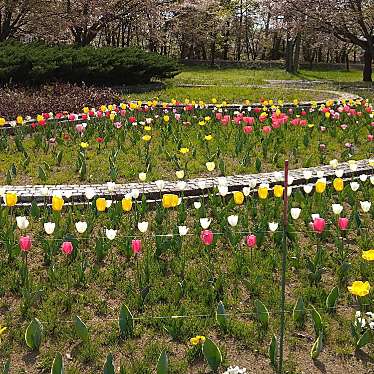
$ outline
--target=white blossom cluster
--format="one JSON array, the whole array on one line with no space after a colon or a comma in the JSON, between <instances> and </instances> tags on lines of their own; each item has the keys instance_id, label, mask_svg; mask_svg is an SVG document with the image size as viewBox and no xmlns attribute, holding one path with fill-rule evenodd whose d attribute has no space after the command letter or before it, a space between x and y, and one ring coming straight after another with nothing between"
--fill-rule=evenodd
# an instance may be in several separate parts
<instances>
[{"instance_id":1,"label":"white blossom cluster","mask_svg":"<svg viewBox=\"0 0 374 374\"><path fill-rule=\"evenodd\" d=\"M240 368L237 366L233 367L231 366L222 374L242 374L247 373L247 372L246 368Z\"/></svg>"},{"instance_id":2,"label":"white blossom cluster","mask_svg":"<svg viewBox=\"0 0 374 374\"><path fill-rule=\"evenodd\" d=\"M367 312L363 314L359 311L357 311L355 317L355 326L359 326L362 328L360 329L365 329L369 328L372 330L374 330L374 313L372 312Z\"/></svg>"}]
</instances>

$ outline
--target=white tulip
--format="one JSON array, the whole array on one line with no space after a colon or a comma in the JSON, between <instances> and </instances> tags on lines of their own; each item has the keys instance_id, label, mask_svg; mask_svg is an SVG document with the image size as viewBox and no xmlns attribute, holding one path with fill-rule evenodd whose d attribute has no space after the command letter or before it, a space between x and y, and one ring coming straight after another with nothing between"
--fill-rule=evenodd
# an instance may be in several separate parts
<instances>
[{"instance_id":1,"label":"white tulip","mask_svg":"<svg viewBox=\"0 0 374 374\"><path fill-rule=\"evenodd\" d=\"M361 174L359 177L359 178L361 182L365 182L367 180L368 176L365 174Z\"/></svg>"},{"instance_id":2,"label":"white tulip","mask_svg":"<svg viewBox=\"0 0 374 374\"><path fill-rule=\"evenodd\" d=\"M201 202L194 202L194 208L196 209L200 209L201 207Z\"/></svg>"},{"instance_id":3,"label":"white tulip","mask_svg":"<svg viewBox=\"0 0 374 374\"><path fill-rule=\"evenodd\" d=\"M188 184L184 181L178 181L177 184L177 188L182 191L184 191L187 185Z\"/></svg>"},{"instance_id":4,"label":"white tulip","mask_svg":"<svg viewBox=\"0 0 374 374\"><path fill-rule=\"evenodd\" d=\"M17 225L19 229L24 230L29 226L29 222L27 218L23 216L17 216L16 219Z\"/></svg>"},{"instance_id":5,"label":"white tulip","mask_svg":"<svg viewBox=\"0 0 374 374\"><path fill-rule=\"evenodd\" d=\"M370 177L370 182L373 186L374 185L374 175Z\"/></svg>"},{"instance_id":6,"label":"white tulip","mask_svg":"<svg viewBox=\"0 0 374 374\"><path fill-rule=\"evenodd\" d=\"M111 207L112 203L112 200L106 200L106 207L107 209Z\"/></svg>"},{"instance_id":7,"label":"white tulip","mask_svg":"<svg viewBox=\"0 0 374 374\"><path fill-rule=\"evenodd\" d=\"M360 204L361 208L365 214L366 213L369 212L369 211L371 207L371 202L367 201L360 201Z\"/></svg>"},{"instance_id":8,"label":"white tulip","mask_svg":"<svg viewBox=\"0 0 374 374\"><path fill-rule=\"evenodd\" d=\"M218 177L218 185L221 186L227 186L227 178L225 177Z\"/></svg>"},{"instance_id":9,"label":"white tulip","mask_svg":"<svg viewBox=\"0 0 374 374\"><path fill-rule=\"evenodd\" d=\"M209 172L213 171L215 168L215 163L213 162L206 162L206 167Z\"/></svg>"},{"instance_id":10,"label":"white tulip","mask_svg":"<svg viewBox=\"0 0 374 374\"><path fill-rule=\"evenodd\" d=\"M313 221L318 218L320 218L320 215L318 214L314 214L310 215L312 216L312 221Z\"/></svg>"},{"instance_id":11,"label":"white tulip","mask_svg":"<svg viewBox=\"0 0 374 374\"><path fill-rule=\"evenodd\" d=\"M0 196L3 196L5 193L5 188L4 187L0 187Z\"/></svg>"},{"instance_id":12,"label":"white tulip","mask_svg":"<svg viewBox=\"0 0 374 374\"><path fill-rule=\"evenodd\" d=\"M165 185L165 181L161 180L156 180L158 181L155 181L156 186L160 191L164 189Z\"/></svg>"},{"instance_id":13,"label":"white tulip","mask_svg":"<svg viewBox=\"0 0 374 374\"><path fill-rule=\"evenodd\" d=\"M317 173L317 178L320 179L324 178L324 171L322 170L318 170Z\"/></svg>"},{"instance_id":14,"label":"white tulip","mask_svg":"<svg viewBox=\"0 0 374 374\"><path fill-rule=\"evenodd\" d=\"M308 185L304 185L303 188L304 192L308 194L311 193L312 189L313 191L313 184L306 184Z\"/></svg>"},{"instance_id":15,"label":"white tulip","mask_svg":"<svg viewBox=\"0 0 374 374\"><path fill-rule=\"evenodd\" d=\"M224 197L225 196L228 194L228 186L224 185L219 185L218 188L219 194Z\"/></svg>"},{"instance_id":16,"label":"white tulip","mask_svg":"<svg viewBox=\"0 0 374 374\"><path fill-rule=\"evenodd\" d=\"M282 181L283 179L283 174L280 172L278 171L274 173L275 180L278 182Z\"/></svg>"},{"instance_id":17,"label":"white tulip","mask_svg":"<svg viewBox=\"0 0 374 374\"><path fill-rule=\"evenodd\" d=\"M354 182L350 182L350 186L352 190L353 192L354 190L354 192L358 190L360 186L358 182L352 181Z\"/></svg>"},{"instance_id":18,"label":"white tulip","mask_svg":"<svg viewBox=\"0 0 374 374\"><path fill-rule=\"evenodd\" d=\"M41 195L44 196L48 196L49 194L49 189L46 187L42 187L40 191Z\"/></svg>"},{"instance_id":19,"label":"white tulip","mask_svg":"<svg viewBox=\"0 0 374 374\"><path fill-rule=\"evenodd\" d=\"M331 168L335 169L337 168L339 163L337 159L334 159L329 162L331 163L329 163Z\"/></svg>"},{"instance_id":20,"label":"white tulip","mask_svg":"<svg viewBox=\"0 0 374 374\"><path fill-rule=\"evenodd\" d=\"M146 173L142 172L138 175L140 181L143 182L145 181L147 176L146 177Z\"/></svg>"},{"instance_id":21,"label":"white tulip","mask_svg":"<svg viewBox=\"0 0 374 374\"><path fill-rule=\"evenodd\" d=\"M140 232L145 233L148 229L148 224L149 226L148 222L144 221L145 222L139 222L138 224L138 228Z\"/></svg>"},{"instance_id":22,"label":"white tulip","mask_svg":"<svg viewBox=\"0 0 374 374\"><path fill-rule=\"evenodd\" d=\"M136 199L139 197L140 193L139 189L133 189L131 192L133 198Z\"/></svg>"},{"instance_id":23,"label":"white tulip","mask_svg":"<svg viewBox=\"0 0 374 374\"><path fill-rule=\"evenodd\" d=\"M270 222L268 223L269 229L271 232L275 232L278 228L279 224L275 222Z\"/></svg>"},{"instance_id":24,"label":"white tulip","mask_svg":"<svg viewBox=\"0 0 374 374\"><path fill-rule=\"evenodd\" d=\"M350 169L353 172L357 171L358 166L355 160L350 160L348 161Z\"/></svg>"},{"instance_id":25,"label":"white tulip","mask_svg":"<svg viewBox=\"0 0 374 374\"><path fill-rule=\"evenodd\" d=\"M290 197L292 193L293 189L293 187L288 187L287 190L287 196Z\"/></svg>"},{"instance_id":26,"label":"white tulip","mask_svg":"<svg viewBox=\"0 0 374 374\"><path fill-rule=\"evenodd\" d=\"M87 200L92 200L94 198L95 194L95 190L92 188L87 188L85 191L85 196Z\"/></svg>"},{"instance_id":27,"label":"white tulip","mask_svg":"<svg viewBox=\"0 0 374 374\"><path fill-rule=\"evenodd\" d=\"M344 170L342 169L336 169L335 172L336 177L338 178L342 178L344 173Z\"/></svg>"},{"instance_id":28,"label":"white tulip","mask_svg":"<svg viewBox=\"0 0 374 374\"><path fill-rule=\"evenodd\" d=\"M242 191L244 195L245 197L246 195L246 197L250 195L251 189L250 187L243 187Z\"/></svg>"},{"instance_id":29,"label":"white tulip","mask_svg":"<svg viewBox=\"0 0 374 374\"><path fill-rule=\"evenodd\" d=\"M204 180L200 180L199 179L198 184L199 189L204 190L206 187L206 182Z\"/></svg>"},{"instance_id":30,"label":"white tulip","mask_svg":"<svg viewBox=\"0 0 374 374\"><path fill-rule=\"evenodd\" d=\"M72 190L66 190L63 192L63 196L67 198L65 199L70 199L72 195Z\"/></svg>"},{"instance_id":31,"label":"white tulip","mask_svg":"<svg viewBox=\"0 0 374 374\"><path fill-rule=\"evenodd\" d=\"M200 224L203 229L207 229L210 225L211 223L211 219L207 218L200 218Z\"/></svg>"},{"instance_id":32,"label":"white tulip","mask_svg":"<svg viewBox=\"0 0 374 374\"><path fill-rule=\"evenodd\" d=\"M114 240L117 234L117 230L111 229L106 229L106 236L110 241Z\"/></svg>"},{"instance_id":33,"label":"white tulip","mask_svg":"<svg viewBox=\"0 0 374 374\"><path fill-rule=\"evenodd\" d=\"M177 170L179 171L175 171L177 172L175 173L178 179L183 179L185 174L183 170Z\"/></svg>"},{"instance_id":34,"label":"white tulip","mask_svg":"<svg viewBox=\"0 0 374 374\"><path fill-rule=\"evenodd\" d=\"M187 234L189 230L190 229L186 226L178 226L179 235L182 236L188 235Z\"/></svg>"},{"instance_id":35,"label":"white tulip","mask_svg":"<svg viewBox=\"0 0 374 374\"><path fill-rule=\"evenodd\" d=\"M343 207L341 204L332 204L332 209L334 214L339 215L340 215L341 211L342 213Z\"/></svg>"},{"instance_id":36,"label":"white tulip","mask_svg":"<svg viewBox=\"0 0 374 374\"><path fill-rule=\"evenodd\" d=\"M78 233L83 234L87 229L87 222L82 221L78 221L80 222L75 223L75 226Z\"/></svg>"},{"instance_id":37,"label":"white tulip","mask_svg":"<svg viewBox=\"0 0 374 374\"><path fill-rule=\"evenodd\" d=\"M308 180L312 177L313 173L309 170L304 170L303 173L304 178L307 180Z\"/></svg>"},{"instance_id":38,"label":"white tulip","mask_svg":"<svg viewBox=\"0 0 374 374\"><path fill-rule=\"evenodd\" d=\"M46 222L48 223L44 223L44 228L45 232L49 235L53 234L53 233L55 229L55 223L51 222Z\"/></svg>"},{"instance_id":39,"label":"white tulip","mask_svg":"<svg viewBox=\"0 0 374 374\"><path fill-rule=\"evenodd\" d=\"M107 188L109 192L114 192L116 187L116 183L114 182L107 182Z\"/></svg>"},{"instance_id":40,"label":"white tulip","mask_svg":"<svg viewBox=\"0 0 374 374\"><path fill-rule=\"evenodd\" d=\"M299 208L291 208L290 214L291 212L291 217L295 220L299 218L301 211L301 209Z\"/></svg>"},{"instance_id":41,"label":"white tulip","mask_svg":"<svg viewBox=\"0 0 374 374\"><path fill-rule=\"evenodd\" d=\"M231 215L227 217L228 222L230 226L235 227L237 225L238 221L238 216L236 215Z\"/></svg>"},{"instance_id":42,"label":"white tulip","mask_svg":"<svg viewBox=\"0 0 374 374\"><path fill-rule=\"evenodd\" d=\"M251 179L249 182L249 187L253 189L255 188L257 184L257 180L255 179Z\"/></svg>"},{"instance_id":43,"label":"white tulip","mask_svg":"<svg viewBox=\"0 0 374 374\"><path fill-rule=\"evenodd\" d=\"M178 201L177 206L179 206L182 202L182 198L180 197L178 197Z\"/></svg>"}]
</instances>

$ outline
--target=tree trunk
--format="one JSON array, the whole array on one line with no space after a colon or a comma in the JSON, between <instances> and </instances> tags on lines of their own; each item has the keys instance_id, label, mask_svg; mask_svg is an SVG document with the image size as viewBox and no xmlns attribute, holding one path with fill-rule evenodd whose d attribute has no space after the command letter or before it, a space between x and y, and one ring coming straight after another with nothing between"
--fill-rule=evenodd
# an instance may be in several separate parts
<instances>
[{"instance_id":1,"label":"tree trunk","mask_svg":"<svg viewBox=\"0 0 374 374\"><path fill-rule=\"evenodd\" d=\"M369 50L367 49L364 54L364 60L363 77L363 81L368 82L372 82L372 64L373 58Z\"/></svg>"},{"instance_id":2,"label":"tree trunk","mask_svg":"<svg viewBox=\"0 0 374 374\"><path fill-rule=\"evenodd\" d=\"M295 44L293 60L293 72L297 72L299 68L300 53L301 45L301 35L302 34L298 33L295 40Z\"/></svg>"},{"instance_id":3,"label":"tree trunk","mask_svg":"<svg viewBox=\"0 0 374 374\"><path fill-rule=\"evenodd\" d=\"M287 36L286 42L285 61L285 68L287 72L294 73L294 42L292 38L288 35Z\"/></svg>"}]
</instances>

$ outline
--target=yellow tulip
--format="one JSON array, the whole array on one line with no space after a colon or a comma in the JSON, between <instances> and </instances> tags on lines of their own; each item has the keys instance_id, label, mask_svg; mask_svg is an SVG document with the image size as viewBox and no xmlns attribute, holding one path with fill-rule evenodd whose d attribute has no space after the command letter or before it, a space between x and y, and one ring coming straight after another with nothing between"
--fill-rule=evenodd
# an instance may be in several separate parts
<instances>
[{"instance_id":1,"label":"yellow tulip","mask_svg":"<svg viewBox=\"0 0 374 374\"><path fill-rule=\"evenodd\" d=\"M145 126L144 129L146 131L151 131L152 130L151 126Z\"/></svg>"},{"instance_id":2,"label":"yellow tulip","mask_svg":"<svg viewBox=\"0 0 374 374\"><path fill-rule=\"evenodd\" d=\"M83 110L83 111L86 115L89 111L89 108L88 107L84 107Z\"/></svg>"},{"instance_id":3,"label":"yellow tulip","mask_svg":"<svg viewBox=\"0 0 374 374\"><path fill-rule=\"evenodd\" d=\"M335 178L333 182L333 185L336 191L339 192L343 190L344 188L344 182L342 178Z\"/></svg>"},{"instance_id":4,"label":"yellow tulip","mask_svg":"<svg viewBox=\"0 0 374 374\"><path fill-rule=\"evenodd\" d=\"M113 121L115 120L116 116L116 114L115 113L111 113L110 116L110 120Z\"/></svg>"},{"instance_id":5,"label":"yellow tulip","mask_svg":"<svg viewBox=\"0 0 374 374\"><path fill-rule=\"evenodd\" d=\"M183 170L177 170L179 171L175 171L177 172L175 173L178 179L183 179L185 174Z\"/></svg>"},{"instance_id":6,"label":"yellow tulip","mask_svg":"<svg viewBox=\"0 0 374 374\"><path fill-rule=\"evenodd\" d=\"M235 204L239 205L243 204L244 200L244 194L240 191L235 191L233 195Z\"/></svg>"},{"instance_id":7,"label":"yellow tulip","mask_svg":"<svg viewBox=\"0 0 374 374\"><path fill-rule=\"evenodd\" d=\"M122 198L122 208L124 212L127 212L131 211L132 207L132 200L128 198L124 198L123 200Z\"/></svg>"},{"instance_id":8,"label":"yellow tulip","mask_svg":"<svg viewBox=\"0 0 374 374\"><path fill-rule=\"evenodd\" d=\"M374 249L370 249L372 250L364 251L362 253L362 258L367 261L374 261Z\"/></svg>"},{"instance_id":9,"label":"yellow tulip","mask_svg":"<svg viewBox=\"0 0 374 374\"><path fill-rule=\"evenodd\" d=\"M167 115L166 114L163 118L164 122L168 123L170 119L171 118Z\"/></svg>"},{"instance_id":10,"label":"yellow tulip","mask_svg":"<svg viewBox=\"0 0 374 374\"><path fill-rule=\"evenodd\" d=\"M189 148L184 147L180 149L180 153L183 154L187 154L189 152Z\"/></svg>"},{"instance_id":11,"label":"yellow tulip","mask_svg":"<svg viewBox=\"0 0 374 374\"><path fill-rule=\"evenodd\" d=\"M16 120L17 124L22 125L23 123L23 117L22 116L18 116Z\"/></svg>"},{"instance_id":12,"label":"yellow tulip","mask_svg":"<svg viewBox=\"0 0 374 374\"><path fill-rule=\"evenodd\" d=\"M273 190L274 194L275 197L279 198L283 196L284 187L280 185L275 185Z\"/></svg>"},{"instance_id":13,"label":"yellow tulip","mask_svg":"<svg viewBox=\"0 0 374 374\"><path fill-rule=\"evenodd\" d=\"M316 192L319 193L323 193L325 191L326 187L326 182L323 180L318 180L315 185Z\"/></svg>"},{"instance_id":14,"label":"yellow tulip","mask_svg":"<svg viewBox=\"0 0 374 374\"><path fill-rule=\"evenodd\" d=\"M54 195L52 198L52 207L53 211L61 211L64 204L64 201L62 197L60 196Z\"/></svg>"},{"instance_id":15,"label":"yellow tulip","mask_svg":"<svg viewBox=\"0 0 374 374\"><path fill-rule=\"evenodd\" d=\"M268 196L268 187L266 186L260 186L258 189L258 194L261 199L266 199Z\"/></svg>"},{"instance_id":16,"label":"yellow tulip","mask_svg":"<svg viewBox=\"0 0 374 374\"><path fill-rule=\"evenodd\" d=\"M162 204L164 208L173 208L177 206L178 204L179 199L177 195L173 194L164 194L162 200Z\"/></svg>"},{"instance_id":17,"label":"yellow tulip","mask_svg":"<svg viewBox=\"0 0 374 374\"><path fill-rule=\"evenodd\" d=\"M149 142L151 140L151 136L149 135L145 135L141 138L146 142Z\"/></svg>"},{"instance_id":18,"label":"yellow tulip","mask_svg":"<svg viewBox=\"0 0 374 374\"><path fill-rule=\"evenodd\" d=\"M207 170L211 172L212 171L215 169L215 163L213 162L206 162L206 164Z\"/></svg>"},{"instance_id":19,"label":"yellow tulip","mask_svg":"<svg viewBox=\"0 0 374 374\"><path fill-rule=\"evenodd\" d=\"M370 290L370 286L369 282L355 281L354 281L351 286L348 286L348 291L352 294L356 296L362 297L368 295Z\"/></svg>"},{"instance_id":20,"label":"yellow tulip","mask_svg":"<svg viewBox=\"0 0 374 374\"><path fill-rule=\"evenodd\" d=\"M96 201L96 207L97 211L101 212L105 211L106 207L106 199L104 198L98 198Z\"/></svg>"},{"instance_id":21,"label":"yellow tulip","mask_svg":"<svg viewBox=\"0 0 374 374\"><path fill-rule=\"evenodd\" d=\"M210 141L213 139L213 136L210 134L205 136L205 140Z\"/></svg>"},{"instance_id":22,"label":"yellow tulip","mask_svg":"<svg viewBox=\"0 0 374 374\"><path fill-rule=\"evenodd\" d=\"M16 193L14 192L7 192L5 196L5 202L6 206L11 207L15 206L17 202L18 198Z\"/></svg>"},{"instance_id":23,"label":"yellow tulip","mask_svg":"<svg viewBox=\"0 0 374 374\"><path fill-rule=\"evenodd\" d=\"M6 118L0 117L0 126L4 126L6 122L5 119Z\"/></svg>"},{"instance_id":24,"label":"yellow tulip","mask_svg":"<svg viewBox=\"0 0 374 374\"><path fill-rule=\"evenodd\" d=\"M84 149L88 148L89 144L86 142L81 142L80 146L82 146L80 147Z\"/></svg>"}]
</instances>

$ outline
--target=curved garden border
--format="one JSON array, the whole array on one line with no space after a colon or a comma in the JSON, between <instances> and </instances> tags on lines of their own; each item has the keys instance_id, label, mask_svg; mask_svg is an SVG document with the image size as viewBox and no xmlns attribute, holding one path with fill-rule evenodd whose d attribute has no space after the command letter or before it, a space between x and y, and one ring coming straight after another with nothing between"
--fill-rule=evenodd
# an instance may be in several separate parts
<instances>
[{"instance_id":1,"label":"curved garden border","mask_svg":"<svg viewBox=\"0 0 374 374\"><path fill-rule=\"evenodd\" d=\"M33 202L42 204L46 203L50 203L51 197L54 193L60 193L64 196L69 195L63 199L68 203L70 202L79 203L87 202L85 195L87 189L91 189L95 196L105 197L109 199L118 200L124 197L135 189L139 189L139 202L144 193L147 201L154 201L160 199L160 191L154 181L150 183L138 183L116 184L114 188L107 184L75 185L34 185L18 186L6 185L2 187L3 191L13 191L17 193L19 201L18 205L28 205ZM211 190L220 184L220 177L210 177L206 178L198 178L187 180L183 190L178 186L178 182L165 181L165 185L161 193L182 193L186 198L190 199L197 198ZM244 187L251 185L255 181L257 185L264 183L268 183L270 188L284 178L284 172L275 171L267 173L241 175L237 175L225 177L225 181L228 188L229 192L240 190ZM293 182L292 187L297 188L309 183L314 183L318 178L317 173L322 173L329 183L335 176L335 169L327 165L290 170L289 177ZM352 170L349 163L341 163L337 168L343 170L344 178L357 178L360 174L374 175L373 160L366 159L355 162L355 170ZM305 179L304 172L307 169L311 174L310 179ZM48 188L48 194L45 193L45 188ZM202 182L205 186L202 190ZM252 188L252 192L257 190Z\"/></svg>"}]
</instances>

